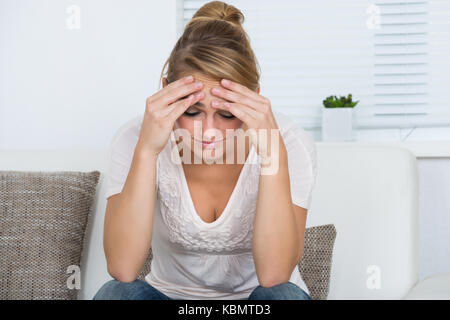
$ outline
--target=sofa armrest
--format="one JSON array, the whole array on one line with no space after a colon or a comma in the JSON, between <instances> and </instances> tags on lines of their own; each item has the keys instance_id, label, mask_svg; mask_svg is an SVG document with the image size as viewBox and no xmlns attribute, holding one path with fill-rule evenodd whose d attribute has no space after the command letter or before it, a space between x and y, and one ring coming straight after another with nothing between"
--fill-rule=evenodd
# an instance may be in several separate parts
<instances>
[{"instance_id":1,"label":"sofa armrest","mask_svg":"<svg viewBox=\"0 0 450 320\"><path fill-rule=\"evenodd\" d=\"M446 300L450 299L450 273L443 274L439 274L428 277L417 283L408 293L404 298L406 300Z\"/></svg>"}]
</instances>

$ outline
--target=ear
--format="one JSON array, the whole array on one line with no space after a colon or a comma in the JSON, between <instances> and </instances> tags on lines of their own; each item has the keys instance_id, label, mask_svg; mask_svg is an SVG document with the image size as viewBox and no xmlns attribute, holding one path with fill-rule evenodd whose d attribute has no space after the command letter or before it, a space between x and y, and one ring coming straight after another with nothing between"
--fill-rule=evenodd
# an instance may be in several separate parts
<instances>
[{"instance_id":1,"label":"ear","mask_svg":"<svg viewBox=\"0 0 450 320\"><path fill-rule=\"evenodd\" d=\"M167 84L167 79L165 76L162 80L163 84L163 89Z\"/></svg>"},{"instance_id":2,"label":"ear","mask_svg":"<svg viewBox=\"0 0 450 320\"><path fill-rule=\"evenodd\" d=\"M260 92L260 86L258 86L257 91L258 95Z\"/></svg>"}]
</instances>

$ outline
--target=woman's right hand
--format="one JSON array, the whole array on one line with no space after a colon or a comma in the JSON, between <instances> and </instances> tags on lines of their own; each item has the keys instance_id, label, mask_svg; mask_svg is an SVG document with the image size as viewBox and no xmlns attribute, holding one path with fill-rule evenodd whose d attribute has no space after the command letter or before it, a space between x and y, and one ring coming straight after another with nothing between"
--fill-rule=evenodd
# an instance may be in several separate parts
<instances>
[{"instance_id":1,"label":"woman's right hand","mask_svg":"<svg viewBox=\"0 0 450 320\"><path fill-rule=\"evenodd\" d=\"M141 151L156 156L162 151L169 138L175 122L185 111L189 107L200 100L204 97L204 93L200 91L203 87L203 83L199 82L194 82L194 78L188 79L186 76L169 84L153 95L147 98L145 112L141 126L139 139L137 145ZM199 83L201 87L196 87ZM186 96L188 97L181 99Z\"/></svg>"}]
</instances>

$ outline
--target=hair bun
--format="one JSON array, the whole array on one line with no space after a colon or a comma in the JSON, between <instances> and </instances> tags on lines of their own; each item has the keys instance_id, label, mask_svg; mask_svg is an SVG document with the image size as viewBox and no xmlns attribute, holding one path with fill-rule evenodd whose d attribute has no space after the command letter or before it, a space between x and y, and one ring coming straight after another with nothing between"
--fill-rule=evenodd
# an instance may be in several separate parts
<instances>
[{"instance_id":1,"label":"hair bun","mask_svg":"<svg viewBox=\"0 0 450 320\"><path fill-rule=\"evenodd\" d=\"M244 15L240 10L233 6L221 1L212 1L207 3L197 10L197 11L192 18L206 18L218 20L223 20L242 27L244 20Z\"/></svg>"}]
</instances>

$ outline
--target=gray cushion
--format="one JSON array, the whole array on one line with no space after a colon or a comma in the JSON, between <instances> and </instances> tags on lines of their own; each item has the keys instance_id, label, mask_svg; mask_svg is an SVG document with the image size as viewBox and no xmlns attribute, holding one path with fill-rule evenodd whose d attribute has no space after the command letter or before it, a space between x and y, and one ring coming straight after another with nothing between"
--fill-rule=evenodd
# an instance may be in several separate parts
<instances>
[{"instance_id":1,"label":"gray cushion","mask_svg":"<svg viewBox=\"0 0 450 320\"><path fill-rule=\"evenodd\" d=\"M87 223L91 213L100 171L84 172L44 172L0 171L0 299L77 299L77 290L68 288L67 281L73 272L67 274L67 268L72 265L80 266L81 255Z\"/></svg>"},{"instance_id":2,"label":"gray cushion","mask_svg":"<svg viewBox=\"0 0 450 320\"><path fill-rule=\"evenodd\" d=\"M308 288L310 295L313 300L326 300L328 295L333 251L336 234L336 230L333 224L322 225L306 228L305 233L303 254L298 266L300 273ZM150 247L150 252L144 265L137 279L145 280L143 279L151 270L150 266L153 255Z\"/></svg>"},{"instance_id":3,"label":"gray cushion","mask_svg":"<svg viewBox=\"0 0 450 320\"><path fill-rule=\"evenodd\" d=\"M306 284L313 300L326 300L328 295L332 261L333 252L336 235L336 230L334 224L327 224L306 228L305 233L303 255L298 265L300 273Z\"/></svg>"}]
</instances>

